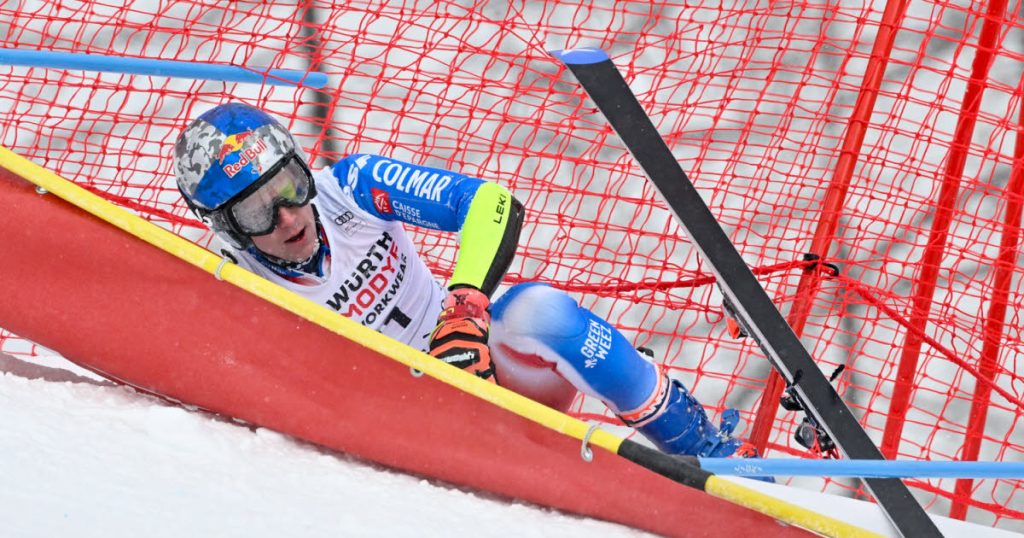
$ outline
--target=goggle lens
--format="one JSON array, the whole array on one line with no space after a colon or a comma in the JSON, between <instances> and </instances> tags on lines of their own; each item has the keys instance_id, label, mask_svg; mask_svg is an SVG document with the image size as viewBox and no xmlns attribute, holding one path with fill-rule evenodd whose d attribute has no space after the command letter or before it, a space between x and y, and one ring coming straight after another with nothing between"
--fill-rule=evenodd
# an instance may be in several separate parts
<instances>
[{"instance_id":1,"label":"goggle lens","mask_svg":"<svg viewBox=\"0 0 1024 538\"><path fill-rule=\"evenodd\" d=\"M309 200L311 179L305 168L292 158L269 180L256 190L232 205L230 211L233 219L242 233L252 236L264 235L273 231L277 218L277 208L282 206L295 207L305 205Z\"/></svg>"}]
</instances>

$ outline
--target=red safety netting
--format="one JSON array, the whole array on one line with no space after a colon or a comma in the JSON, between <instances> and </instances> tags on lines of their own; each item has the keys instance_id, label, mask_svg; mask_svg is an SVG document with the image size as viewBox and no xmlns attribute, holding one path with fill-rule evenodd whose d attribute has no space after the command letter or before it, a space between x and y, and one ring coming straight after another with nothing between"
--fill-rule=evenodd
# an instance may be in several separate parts
<instances>
[{"instance_id":1,"label":"red safety netting","mask_svg":"<svg viewBox=\"0 0 1024 538\"><path fill-rule=\"evenodd\" d=\"M792 439L802 414L778 410L779 384L755 344L730 339L712 275L595 107L545 50L585 46L607 50L743 256L827 374L844 364L836 388L889 458L1024 461L1024 400L1020 216L1024 184L1024 143L1020 139L1024 34L1020 0L982 5L941 1L860 6L821 2L732 4L697 2L616 2L612 8L539 1L509 6L491 2L305 2L299 6L256 3L159 2L149 9L104 2L16 4L0 8L0 47L321 71L330 77L323 90L0 65L0 144L202 245L212 239L180 201L171 175L171 148L178 131L206 108L232 98L265 107L291 127L317 167L351 152L370 152L492 179L509 187L530 211L508 283L541 280L568 291L648 348L718 416L729 406L742 411L741 432L772 456L814 457ZM1024 530L1024 486L1019 480L910 480L911 488L929 510L1009 529ZM455 237L417 231L425 258L440 276L451 272ZM45 352L0 328L0 351L30 358ZM793 480L806 487L861 493L853 480ZM599 404L580 398L573 408L583 416L613 421Z\"/></svg>"}]
</instances>

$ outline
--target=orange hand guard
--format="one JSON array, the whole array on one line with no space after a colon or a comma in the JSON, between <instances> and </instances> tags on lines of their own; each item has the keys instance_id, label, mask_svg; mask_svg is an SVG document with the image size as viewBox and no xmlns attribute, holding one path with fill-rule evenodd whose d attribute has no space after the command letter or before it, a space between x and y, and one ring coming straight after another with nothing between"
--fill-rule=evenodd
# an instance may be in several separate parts
<instances>
[{"instance_id":1,"label":"orange hand guard","mask_svg":"<svg viewBox=\"0 0 1024 538\"><path fill-rule=\"evenodd\" d=\"M438 324L430 336L430 354L448 363L472 373L484 379L496 382L496 374L487 343L489 332L490 314L486 311L489 304L487 296L475 288L463 287L452 290L444 301L443 310L438 319Z\"/></svg>"}]
</instances>

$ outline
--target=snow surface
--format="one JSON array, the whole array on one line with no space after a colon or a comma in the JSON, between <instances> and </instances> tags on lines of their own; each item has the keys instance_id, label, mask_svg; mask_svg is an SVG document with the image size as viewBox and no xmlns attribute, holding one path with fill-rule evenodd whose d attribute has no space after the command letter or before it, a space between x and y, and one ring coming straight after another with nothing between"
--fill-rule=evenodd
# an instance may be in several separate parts
<instances>
[{"instance_id":1,"label":"snow surface","mask_svg":"<svg viewBox=\"0 0 1024 538\"><path fill-rule=\"evenodd\" d=\"M0 536L17 538L62 536L109 538L123 536L171 537L192 536L244 537L394 536L641 537L653 535L625 527L465 491L349 458L262 428L253 428L200 412L193 412L106 381L58 357L34 357L31 363L0 353L0 520ZM883 513L872 503L740 478L727 478L885 536L895 536ZM1019 535L933 515L946 537L1005 538Z\"/></svg>"},{"instance_id":2,"label":"snow surface","mask_svg":"<svg viewBox=\"0 0 1024 538\"><path fill-rule=\"evenodd\" d=\"M634 537L650 535L620 525L572 516L546 509L481 496L327 452L266 429L252 429L203 413L191 412L126 388L68 375L63 370L15 372L10 356L0 371L0 522L0 537L111 537L128 536L165 537L204 536L233 537L405 536Z\"/></svg>"}]
</instances>

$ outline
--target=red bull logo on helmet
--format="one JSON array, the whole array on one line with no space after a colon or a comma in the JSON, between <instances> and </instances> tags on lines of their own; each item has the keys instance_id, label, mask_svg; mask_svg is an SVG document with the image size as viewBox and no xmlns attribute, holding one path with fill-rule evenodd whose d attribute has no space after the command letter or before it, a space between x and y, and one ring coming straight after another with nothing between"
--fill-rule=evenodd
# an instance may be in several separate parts
<instances>
[{"instance_id":1,"label":"red bull logo on helmet","mask_svg":"<svg viewBox=\"0 0 1024 538\"><path fill-rule=\"evenodd\" d=\"M222 143L218 158L226 175L230 178L234 177L238 172L248 164L253 163L258 172L260 172L257 158L261 153L267 149L266 141L261 138L256 138L256 144L245 148L245 142L252 134L251 130L244 132L227 136ZM233 163L224 163L225 158L235 153L239 154L238 160Z\"/></svg>"}]
</instances>

